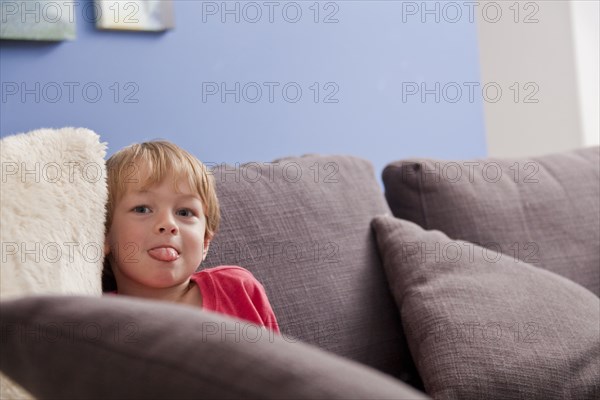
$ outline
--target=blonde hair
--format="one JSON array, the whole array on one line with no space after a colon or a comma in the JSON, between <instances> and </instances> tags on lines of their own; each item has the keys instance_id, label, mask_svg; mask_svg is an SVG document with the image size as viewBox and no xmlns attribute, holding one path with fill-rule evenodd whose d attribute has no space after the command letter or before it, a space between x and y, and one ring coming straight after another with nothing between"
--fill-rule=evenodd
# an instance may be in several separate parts
<instances>
[{"instance_id":1,"label":"blonde hair","mask_svg":"<svg viewBox=\"0 0 600 400\"><path fill-rule=\"evenodd\" d=\"M171 177L176 177L173 181L176 190L176 182L183 178L188 180L189 187L197 192L202 202L206 219L206 228L205 239L212 239L218 228L220 221L220 210L215 188L214 177L210 174L205 165L192 155L171 142L159 140L133 144L120 150L111 156L106 162L109 194L105 229L107 234L111 226L115 204L126 194L128 185L132 184L141 185L142 190Z\"/></svg>"}]
</instances>

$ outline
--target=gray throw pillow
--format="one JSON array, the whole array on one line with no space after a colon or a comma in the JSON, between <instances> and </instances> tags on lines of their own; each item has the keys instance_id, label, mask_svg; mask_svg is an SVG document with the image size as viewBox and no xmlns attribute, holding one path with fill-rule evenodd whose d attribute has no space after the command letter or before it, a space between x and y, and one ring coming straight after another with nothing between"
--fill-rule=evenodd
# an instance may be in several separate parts
<instances>
[{"instance_id":1,"label":"gray throw pillow","mask_svg":"<svg viewBox=\"0 0 600 400\"><path fill-rule=\"evenodd\" d=\"M349 156L309 156L276 160L270 163L249 163L242 165L212 165L222 212L222 221L202 268L224 265L239 265L250 270L264 286L283 333L337 354L371 366L418 387L422 385L410 356L393 300L387 284L370 225L372 217L389 211L372 166L367 160Z\"/></svg>"},{"instance_id":2,"label":"gray throw pillow","mask_svg":"<svg viewBox=\"0 0 600 400\"><path fill-rule=\"evenodd\" d=\"M420 159L394 162L386 167L383 173L386 194L391 210L396 217L412 221L427 229L438 229L454 239L465 240L501 252L568 278L592 291L598 297L600 292L600 147L592 147L564 153L526 159L488 159L465 161L443 161Z\"/></svg>"},{"instance_id":3,"label":"gray throw pillow","mask_svg":"<svg viewBox=\"0 0 600 400\"><path fill-rule=\"evenodd\" d=\"M577 284L556 274L471 243L452 240L439 231L426 231L414 223L387 216L374 218L372 225L375 231L385 270L399 310L412 354L428 394L437 399L591 399L600 397L600 300L593 293Z\"/></svg>"},{"instance_id":4,"label":"gray throw pillow","mask_svg":"<svg viewBox=\"0 0 600 400\"><path fill-rule=\"evenodd\" d=\"M187 306L120 296L100 298L76 296L40 296L2 302L0 320L2 343L1 371L41 399L332 399L365 398L373 399L428 398L403 383L377 371L242 321Z\"/></svg>"}]
</instances>

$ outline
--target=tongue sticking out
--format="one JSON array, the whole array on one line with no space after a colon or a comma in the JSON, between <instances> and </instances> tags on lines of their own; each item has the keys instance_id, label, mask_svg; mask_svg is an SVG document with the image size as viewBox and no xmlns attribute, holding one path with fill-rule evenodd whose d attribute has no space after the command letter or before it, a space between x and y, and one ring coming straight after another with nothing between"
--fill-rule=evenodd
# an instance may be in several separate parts
<instances>
[{"instance_id":1,"label":"tongue sticking out","mask_svg":"<svg viewBox=\"0 0 600 400\"><path fill-rule=\"evenodd\" d=\"M168 247L161 247L159 248L155 248L148 251L149 255L156 260L168 262L173 261L179 258L179 255L175 249Z\"/></svg>"}]
</instances>

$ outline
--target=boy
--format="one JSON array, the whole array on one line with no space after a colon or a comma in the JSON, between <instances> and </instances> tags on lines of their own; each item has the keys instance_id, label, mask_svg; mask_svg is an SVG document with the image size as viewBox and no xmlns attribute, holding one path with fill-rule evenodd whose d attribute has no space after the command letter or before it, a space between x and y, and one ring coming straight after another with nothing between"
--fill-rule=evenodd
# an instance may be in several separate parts
<instances>
[{"instance_id":1,"label":"boy","mask_svg":"<svg viewBox=\"0 0 600 400\"><path fill-rule=\"evenodd\" d=\"M194 272L205 258L220 221L220 211L213 178L202 163L186 151L167 141L151 141L126 147L113 155L107 162L109 197L107 208L105 254L103 285L105 291L118 289L118 294L183 303L243 319L279 332L278 324L263 287L248 270L235 266L222 266Z\"/></svg>"}]
</instances>

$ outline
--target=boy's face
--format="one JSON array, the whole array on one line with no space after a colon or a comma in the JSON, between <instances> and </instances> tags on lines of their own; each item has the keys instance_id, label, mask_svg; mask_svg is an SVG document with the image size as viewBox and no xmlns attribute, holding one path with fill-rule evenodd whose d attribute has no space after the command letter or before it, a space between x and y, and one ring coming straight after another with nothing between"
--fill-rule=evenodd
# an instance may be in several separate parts
<instances>
[{"instance_id":1,"label":"boy's face","mask_svg":"<svg viewBox=\"0 0 600 400\"><path fill-rule=\"evenodd\" d=\"M206 220L203 211L203 205L198 195L193 191L185 180L178 181L179 194L173 190L173 182L170 178L163 181L142 191L140 185L132 185L114 207L112 223L106 238L105 251L109 257L118 284L137 285L154 288L165 288L178 285L186 281L195 271L208 252L209 241L205 239Z\"/></svg>"}]
</instances>

